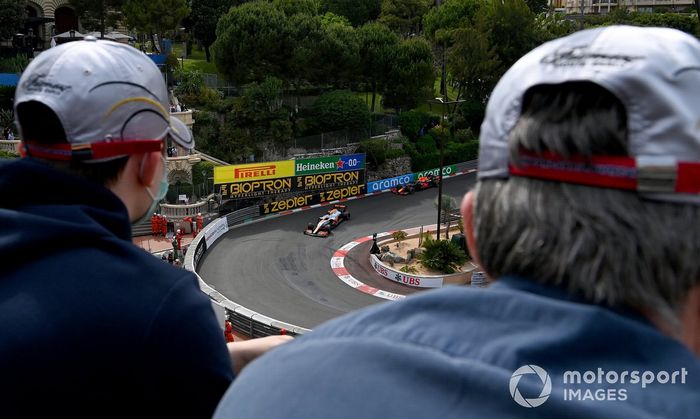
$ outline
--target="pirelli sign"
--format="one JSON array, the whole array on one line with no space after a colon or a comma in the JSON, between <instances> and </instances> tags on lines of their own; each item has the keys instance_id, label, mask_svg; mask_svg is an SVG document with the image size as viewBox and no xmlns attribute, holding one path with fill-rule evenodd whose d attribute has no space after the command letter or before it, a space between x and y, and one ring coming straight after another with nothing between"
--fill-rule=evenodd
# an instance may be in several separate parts
<instances>
[{"instance_id":1,"label":"pirelli sign","mask_svg":"<svg viewBox=\"0 0 700 419\"><path fill-rule=\"evenodd\" d=\"M277 161L261 163L255 163L239 165L214 167L214 184L225 184L239 182L243 182L260 181L270 179L293 177L295 174L294 160L287 160L283 161Z\"/></svg>"},{"instance_id":2,"label":"pirelli sign","mask_svg":"<svg viewBox=\"0 0 700 419\"><path fill-rule=\"evenodd\" d=\"M331 173L316 174L300 176L293 176L282 178L240 181L217 185L223 199L253 198L292 192L307 192L322 191L341 188L349 186L364 185L365 181L365 170L352 171Z\"/></svg>"}]
</instances>

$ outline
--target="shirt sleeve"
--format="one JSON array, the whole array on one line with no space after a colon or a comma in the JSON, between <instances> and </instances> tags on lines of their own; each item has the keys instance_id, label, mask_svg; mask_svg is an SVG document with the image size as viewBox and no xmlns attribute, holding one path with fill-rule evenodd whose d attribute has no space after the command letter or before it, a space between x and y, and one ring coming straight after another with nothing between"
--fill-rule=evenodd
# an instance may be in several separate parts
<instances>
[{"instance_id":1,"label":"shirt sleeve","mask_svg":"<svg viewBox=\"0 0 700 419\"><path fill-rule=\"evenodd\" d=\"M183 277L176 282L163 300L149 331L146 342L146 367L149 371L146 375L145 391L153 403L158 403L160 416L165 417L211 418L218 402L234 378L232 365L221 328L218 324L209 298L199 289L195 276L187 272Z\"/></svg>"}]
</instances>

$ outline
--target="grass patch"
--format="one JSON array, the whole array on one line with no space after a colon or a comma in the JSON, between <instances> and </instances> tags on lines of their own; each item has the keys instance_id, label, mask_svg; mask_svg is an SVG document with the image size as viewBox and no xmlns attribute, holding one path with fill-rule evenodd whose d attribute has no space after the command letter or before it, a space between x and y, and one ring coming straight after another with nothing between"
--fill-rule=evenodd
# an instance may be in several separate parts
<instances>
[{"instance_id":1,"label":"grass patch","mask_svg":"<svg viewBox=\"0 0 700 419\"><path fill-rule=\"evenodd\" d=\"M449 100L453 100L457 97L458 89L457 89L450 85L449 81L446 85L447 89L447 93L449 98ZM434 85L435 98L436 97L442 96L440 94L440 78L436 78Z\"/></svg>"},{"instance_id":2,"label":"grass patch","mask_svg":"<svg viewBox=\"0 0 700 419\"><path fill-rule=\"evenodd\" d=\"M372 96L372 92L356 92L355 95L361 99L366 103L368 109L371 111ZM377 93L375 99L375 113L384 113L384 109L381 104L382 98L381 94Z\"/></svg>"},{"instance_id":3,"label":"grass patch","mask_svg":"<svg viewBox=\"0 0 700 419\"><path fill-rule=\"evenodd\" d=\"M203 73L216 74L222 77L218 71L213 61L211 62L206 62L204 50L196 45L192 47L192 52L187 58L183 60L179 58L179 61L184 64L184 68L188 70L197 70ZM173 53L176 57L182 57L183 43L173 44Z\"/></svg>"}]
</instances>

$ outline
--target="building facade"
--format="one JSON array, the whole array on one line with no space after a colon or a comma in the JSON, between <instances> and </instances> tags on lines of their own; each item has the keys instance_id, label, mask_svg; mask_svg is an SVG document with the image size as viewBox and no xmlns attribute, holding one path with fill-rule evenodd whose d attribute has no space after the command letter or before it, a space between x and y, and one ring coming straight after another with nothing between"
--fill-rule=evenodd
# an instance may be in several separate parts
<instances>
[{"instance_id":1,"label":"building facade","mask_svg":"<svg viewBox=\"0 0 700 419\"><path fill-rule=\"evenodd\" d=\"M70 4L68 0L31 0L27 2L26 10L28 18L23 32L24 36L28 38L36 50L42 50L48 48L52 36L60 33L67 32L71 30L79 30L79 20L77 14Z\"/></svg>"},{"instance_id":2,"label":"building facade","mask_svg":"<svg viewBox=\"0 0 700 419\"><path fill-rule=\"evenodd\" d=\"M666 11L674 11L678 12L687 11L694 11L695 4L693 0L550 0L550 5L557 11L568 14L605 14L618 8L622 8L632 12L637 11L641 12Z\"/></svg>"}]
</instances>

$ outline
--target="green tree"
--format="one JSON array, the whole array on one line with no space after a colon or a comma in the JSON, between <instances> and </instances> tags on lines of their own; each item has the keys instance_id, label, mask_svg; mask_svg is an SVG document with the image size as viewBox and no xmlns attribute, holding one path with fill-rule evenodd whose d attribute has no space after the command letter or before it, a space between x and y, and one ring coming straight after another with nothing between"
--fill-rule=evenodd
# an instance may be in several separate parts
<instances>
[{"instance_id":1,"label":"green tree","mask_svg":"<svg viewBox=\"0 0 700 419\"><path fill-rule=\"evenodd\" d=\"M353 26L360 26L369 21L373 21L377 19L381 10L381 0L357 0L353 1L343 0L321 0L321 7L322 11L327 12L346 17Z\"/></svg>"},{"instance_id":2,"label":"green tree","mask_svg":"<svg viewBox=\"0 0 700 419\"><path fill-rule=\"evenodd\" d=\"M440 62L441 71L440 84L440 95L449 101L447 87L447 60L446 55L448 47L452 44L452 35L455 30L473 26L474 17L484 2L477 0L447 0L438 7L432 8L424 17L424 32L427 38L433 43L436 48Z\"/></svg>"},{"instance_id":3,"label":"green tree","mask_svg":"<svg viewBox=\"0 0 700 419\"><path fill-rule=\"evenodd\" d=\"M490 43L487 34L471 27L463 27L452 31L451 38L452 42L447 55L447 67L452 79L458 84L457 100L465 96L470 99L481 101L485 99L495 85L499 73L500 63L495 52Z\"/></svg>"},{"instance_id":4,"label":"green tree","mask_svg":"<svg viewBox=\"0 0 700 419\"><path fill-rule=\"evenodd\" d=\"M449 239L449 232L451 225L452 214L453 214L459 210L459 206L457 201L454 197L447 195L442 194L440 219L442 224L446 224L445 233L445 239ZM436 210L438 206L438 201L437 196L434 202Z\"/></svg>"},{"instance_id":5,"label":"green tree","mask_svg":"<svg viewBox=\"0 0 700 419\"><path fill-rule=\"evenodd\" d=\"M286 80L285 71L289 59L291 46L288 20L282 11L266 2L250 2L230 9L218 22L216 33L217 37L211 48L217 69L230 80L240 83L255 81L261 81L267 76L275 76Z\"/></svg>"},{"instance_id":6,"label":"green tree","mask_svg":"<svg viewBox=\"0 0 700 419\"><path fill-rule=\"evenodd\" d=\"M432 8L424 17L423 23L425 36L432 40L438 39L440 31L447 32L459 28L472 25L475 16L483 3L481 0L446 0L438 7Z\"/></svg>"},{"instance_id":7,"label":"green tree","mask_svg":"<svg viewBox=\"0 0 700 419\"><path fill-rule=\"evenodd\" d=\"M382 0L380 22L386 25L395 32L405 37L421 34L421 24L423 17L429 10L433 0Z\"/></svg>"},{"instance_id":8,"label":"green tree","mask_svg":"<svg viewBox=\"0 0 700 419\"><path fill-rule=\"evenodd\" d=\"M24 23L26 15L26 0L0 0L0 39L9 39L21 29Z\"/></svg>"},{"instance_id":9,"label":"green tree","mask_svg":"<svg viewBox=\"0 0 700 419\"><path fill-rule=\"evenodd\" d=\"M124 0L70 0L69 3L75 10L80 19L81 26L92 31L99 31L103 36L106 31L106 27L115 27L123 17L120 11L124 4Z\"/></svg>"},{"instance_id":10,"label":"green tree","mask_svg":"<svg viewBox=\"0 0 700 419\"><path fill-rule=\"evenodd\" d=\"M213 185L213 175L215 164L208 161L200 161L192 166L192 183L199 191L199 196L205 196L206 193L210 193L214 190Z\"/></svg>"},{"instance_id":11,"label":"green tree","mask_svg":"<svg viewBox=\"0 0 700 419\"><path fill-rule=\"evenodd\" d=\"M333 14L327 13L321 20L322 35L320 41L316 46L320 61L318 64L322 69L323 74L322 81L337 87L346 87L358 79L357 70L360 64L360 47L356 31L351 25L332 18Z\"/></svg>"},{"instance_id":12,"label":"green tree","mask_svg":"<svg viewBox=\"0 0 700 419\"><path fill-rule=\"evenodd\" d=\"M360 63L358 38L353 27L348 24L346 19L330 13L319 15L316 0L307 0L299 2L289 0L275 0L273 4L259 1L244 4L231 10L221 18L217 27L217 39L211 47L218 70L234 81L241 83L261 81L268 76L277 77L296 91L304 85L328 85L336 87L346 87L355 81L357 68Z\"/></svg>"},{"instance_id":13,"label":"green tree","mask_svg":"<svg viewBox=\"0 0 700 419\"><path fill-rule=\"evenodd\" d=\"M319 0L273 0L273 5L280 10L287 16L292 16L298 14L303 14L311 16L315 16L319 15L321 8L321 4Z\"/></svg>"},{"instance_id":14,"label":"green tree","mask_svg":"<svg viewBox=\"0 0 700 419\"><path fill-rule=\"evenodd\" d=\"M249 86L246 92L246 95L249 99L255 110L259 112L273 114L279 111L283 105L282 94L283 96L283 81L274 77L268 77L261 83L255 83Z\"/></svg>"},{"instance_id":15,"label":"green tree","mask_svg":"<svg viewBox=\"0 0 700 419\"><path fill-rule=\"evenodd\" d=\"M371 112L375 112L376 95L380 88L383 90L388 79L388 75L392 65L394 51L398 45L399 39L387 26L377 23L370 23L364 25L357 30L357 37L359 41L359 51L361 71L364 78L372 91Z\"/></svg>"},{"instance_id":16,"label":"green tree","mask_svg":"<svg viewBox=\"0 0 700 419\"><path fill-rule=\"evenodd\" d=\"M327 64L319 45L324 41L325 33L322 29L322 17L299 13L287 18L288 34L288 44L284 52L284 63L282 67L281 77L288 81L293 87L299 87L304 83L324 84L331 75L324 72L324 65Z\"/></svg>"},{"instance_id":17,"label":"green tree","mask_svg":"<svg viewBox=\"0 0 700 419\"><path fill-rule=\"evenodd\" d=\"M348 128L351 129L359 129L367 126L369 122L370 114L364 101L352 92L342 90L329 92L322 95L317 99L313 106L319 126L322 130L328 131Z\"/></svg>"},{"instance_id":18,"label":"green tree","mask_svg":"<svg viewBox=\"0 0 700 419\"><path fill-rule=\"evenodd\" d=\"M576 23L570 19L566 19L564 15L560 13L539 13L535 19L535 24L538 39L536 43L540 44L556 38L563 37L576 31Z\"/></svg>"},{"instance_id":19,"label":"green tree","mask_svg":"<svg viewBox=\"0 0 700 419\"><path fill-rule=\"evenodd\" d=\"M477 30L488 35L489 42L502 66L501 71L496 76L498 77L521 57L535 47L537 43L534 15L523 0L504 0L500 1L492 1L484 5L479 11L476 18L476 24Z\"/></svg>"},{"instance_id":20,"label":"green tree","mask_svg":"<svg viewBox=\"0 0 700 419\"><path fill-rule=\"evenodd\" d=\"M141 32L150 34L153 45L157 47L154 36L156 34L162 35L167 31L176 29L184 18L191 13L186 0L151 0L147 1L137 0L124 0L123 11L128 26L136 29Z\"/></svg>"},{"instance_id":21,"label":"green tree","mask_svg":"<svg viewBox=\"0 0 700 419\"><path fill-rule=\"evenodd\" d=\"M433 59L434 59L430 45L426 40L420 37L402 40L395 50L388 78L390 82L385 85L384 96L384 106L401 109L410 109L415 107L426 98L432 97L434 81Z\"/></svg>"},{"instance_id":22,"label":"green tree","mask_svg":"<svg viewBox=\"0 0 700 419\"><path fill-rule=\"evenodd\" d=\"M207 63L211 61L210 47L216 38L216 26L220 17L226 12L233 2L230 0L192 0L191 5L191 10L190 19L192 26L194 38L198 40L204 49Z\"/></svg>"}]
</instances>

